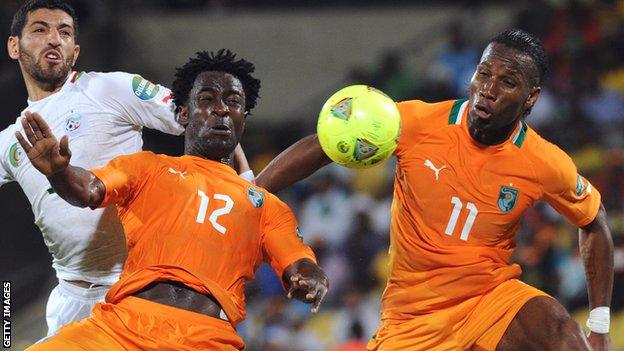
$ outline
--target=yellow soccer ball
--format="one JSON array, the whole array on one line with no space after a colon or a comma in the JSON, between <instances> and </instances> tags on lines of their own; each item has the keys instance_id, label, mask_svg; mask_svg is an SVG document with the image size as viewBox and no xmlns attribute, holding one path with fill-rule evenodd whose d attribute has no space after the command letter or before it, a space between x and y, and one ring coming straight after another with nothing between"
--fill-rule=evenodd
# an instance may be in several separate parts
<instances>
[{"instance_id":1,"label":"yellow soccer ball","mask_svg":"<svg viewBox=\"0 0 624 351\"><path fill-rule=\"evenodd\" d=\"M325 103L320 112L317 127L317 134L323 151L336 163L351 168L366 168L377 164L389 158L395 150L400 132L400 115L394 101L381 91L366 85L354 85L343 88L331 96Z\"/></svg>"}]
</instances>

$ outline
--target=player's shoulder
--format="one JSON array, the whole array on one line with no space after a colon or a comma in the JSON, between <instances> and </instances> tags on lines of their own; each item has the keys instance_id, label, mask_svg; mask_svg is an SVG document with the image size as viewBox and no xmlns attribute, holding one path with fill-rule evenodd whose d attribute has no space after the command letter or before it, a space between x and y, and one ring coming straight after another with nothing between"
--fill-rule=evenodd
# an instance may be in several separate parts
<instances>
[{"instance_id":1,"label":"player's shoulder","mask_svg":"<svg viewBox=\"0 0 624 351\"><path fill-rule=\"evenodd\" d=\"M89 86L91 84L101 83L106 84L114 84L114 83L131 81L135 75L129 73L118 71L111 72L85 71L73 71L68 78L70 83L76 86L81 87Z\"/></svg>"},{"instance_id":2,"label":"player's shoulder","mask_svg":"<svg viewBox=\"0 0 624 351\"><path fill-rule=\"evenodd\" d=\"M165 155L156 154L151 151L139 151L139 152L128 154L118 156L117 159L123 160L129 162L135 162L154 163L163 162L165 157L169 157Z\"/></svg>"},{"instance_id":3,"label":"player's shoulder","mask_svg":"<svg viewBox=\"0 0 624 351\"><path fill-rule=\"evenodd\" d=\"M396 104L401 114L402 120L408 120L425 121L429 124L456 124L457 120L461 117L468 104L468 99L455 99L438 102L427 102L420 100L415 100L403 101Z\"/></svg>"},{"instance_id":4,"label":"player's shoulder","mask_svg":"<svg viewBox=\"0 0 624 351\"><path fill-rule=\"evenodd\" d=\"M572 171L575 167L573 162L569 155L558 146L544 138L531 128L527 127L526 133L520 149L527 158L533 163L538 174L543 178L549 179L553 178L557 179L565 175L565 173Z\"/></svg>"}]
</instances>

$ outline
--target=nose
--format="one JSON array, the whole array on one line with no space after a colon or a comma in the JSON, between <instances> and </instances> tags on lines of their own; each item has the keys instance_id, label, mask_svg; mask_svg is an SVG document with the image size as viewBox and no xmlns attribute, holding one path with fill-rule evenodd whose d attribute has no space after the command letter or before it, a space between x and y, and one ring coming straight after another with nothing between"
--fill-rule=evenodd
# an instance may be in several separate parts
<instances>
[{"instance_id":1,"label":"nose","mask_svg":"<svg viewBox=\"0 0 624 351\"><path fill-rule=\"evenodd\" d=\"M218 116L222 117L228 114L229 112L229 108L225 102L221 100L216 100L212 110L214 114L218 115Z\"/></svg>"},{"instance_id":2,"label":"nose","mask_svg":"<svg viewBox=\"0 0 624 351\"><path fill-rule=\"evenodd\" d=\"M57 30L53 29L49 31L48 36L48 42L51 46L56 47L57 47L61 45L61 38L60 34Z\"/></svg>"},{"instance_id":3,"label":"nose","mask_svg":"<svg viewBox=\"0 0 624 351\"><path fill-rule=\"evenodd\" d=\"M497 96L497 86L493 79L489 79L491 80L484 81L479 90L479 94L483 97L487 99L495 101Z\"/></svg>"}]
</instances>

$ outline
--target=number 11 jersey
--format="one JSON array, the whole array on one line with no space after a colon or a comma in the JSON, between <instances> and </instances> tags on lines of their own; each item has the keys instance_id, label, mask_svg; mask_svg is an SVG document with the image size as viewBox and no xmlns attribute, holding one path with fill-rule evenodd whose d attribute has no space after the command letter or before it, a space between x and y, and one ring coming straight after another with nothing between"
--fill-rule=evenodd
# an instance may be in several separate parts
<instances>
[{"instance_id":1,"label":"number 11 jersey","mask_svg":"<svg viewBox=\"0 0 624 351\"><path fill-rule=\"evenodd\" d=\"M409 101L398 104L402 120L402 133L395 154L398 158L391 215L390 273L382 304L382 319L400 321L455 305L466 299L486 293L504 281L519 277L521 270L518 265L509 263L515 245L514 240L523 212L538 200L544 200L575 225L581 227L593 222L600 205L600 194L586 179L579 175L571 159L559 148L543 139L524 122L520 121L508 139L499 145L487 146L478 144L469 134L467 124L469 104L468 100L461 99L431 104L420 101Z\"/></svg>"}]
</instances>

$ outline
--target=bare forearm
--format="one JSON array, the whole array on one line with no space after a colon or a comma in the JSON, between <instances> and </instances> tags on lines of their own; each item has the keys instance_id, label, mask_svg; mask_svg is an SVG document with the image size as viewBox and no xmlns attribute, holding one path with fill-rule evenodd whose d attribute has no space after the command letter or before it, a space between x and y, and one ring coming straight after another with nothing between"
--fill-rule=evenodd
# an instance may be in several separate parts
<instances>
[{"instance_id":1,"label":"bare forearm","mask_svg":"<svg viewBox=\"0 0 624 351\"><path fill-rule=\"evenodd\" d=\"M610 231L607 225L606 214L604 209L601 204L601 208L595 220L589 225L579 230L579 241L580 251L586 274L590 307L591 308L602 306L610 306L612 296L613 280L613 243Z\"/></svg>"},{"instance_id":2,"label":"bare forearm","mask_svg":"<svg viewBox=\"0 0 624 351\"><path fill-rule=\"evenodd\" d=\"M62 171L47 177L50 183L58 195L71 204L80 207L96 207L103 201L103 185L99 179L91 172L79 167L75 167L70 165Z\"/></svg>"},{"instance_id":3,"label":"bare forearm","mask_svg":"<svg viewBox=\"0 0 624 351\"><path fill-rule=\"evenodd\" d=\"M322 150L317 138L316 133L300 140L281 153L274 159L270 163L256 178L256 183L272 192L277 192L288 186L309 176L317 170L332 162Z\"/></svg>"}]
</instances>

